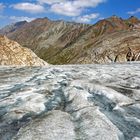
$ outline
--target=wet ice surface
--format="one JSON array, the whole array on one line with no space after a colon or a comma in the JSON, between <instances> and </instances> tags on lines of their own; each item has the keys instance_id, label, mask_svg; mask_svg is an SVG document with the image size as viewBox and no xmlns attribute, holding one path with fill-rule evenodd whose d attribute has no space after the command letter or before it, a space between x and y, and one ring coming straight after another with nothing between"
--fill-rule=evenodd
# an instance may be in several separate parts
<instances>
[{"instance_id":1,"label":"wet ice surface","mask_svg":"<svg viewBox=\"0 0 140 140\"><path fill-rule=\"evenodd\" d=\"M0 140L139 140L140 138L140 62L135 63L104 65L91 65L59 66L37 67L0 67Z\"/></svg>"}]
</instances>

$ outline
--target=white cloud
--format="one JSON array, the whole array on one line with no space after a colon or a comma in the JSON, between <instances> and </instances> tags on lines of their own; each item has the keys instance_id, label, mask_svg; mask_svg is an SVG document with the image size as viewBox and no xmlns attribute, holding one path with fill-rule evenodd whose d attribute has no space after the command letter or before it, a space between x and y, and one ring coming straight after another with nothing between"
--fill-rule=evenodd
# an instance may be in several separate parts
<instances>
[{"instance_id":1,"label":"white cloud","mask_svg":"<svg viewBox=\"0 0 140 140\"><path fill-rule=\"evenodd\" d=\"M73 3L74 6L81 7L95 7L99 5L101 3L105 2L105 0L74 0Z\"/></svg>"},{"instance_id":2,"label":"white cloud","mask_svg":"<svg viewBox=\"0 0 140 140\"><path fill-rule=\"evenodd\" d=\"M87 8L91 7L95 7L102 3L106 1L107 0L38 0L38 2L44 4L42 3L46 4L45 3L49 5L50 5L50 10L55 13L63 15L70 16L75 17L73 16L78 16Z\"/></svg>"},{"instance_id":3,"label":"white cloud","mask_svg":"<svg viewBox=\"0 0 140 140\"><path fill-rule=\"evenodd\" d=\"M45 6L46 8L45 3L48 6L49 10L50 11L57 14L71 17L75 17L80 16L83 12L84 11L89 8L93 8L98 6L99 4L103 3L108 0L36 0L37 3L36 4L34 3L24 2L26 3L18 3L11 6L15 9L16 9L32 13L41 13L45 11Z\"/></svg>"},{"instance_id":4,"label":"white cloud","mask_svg":"<svg viewBox=\"0 0 140 140\"><path fill-rule=\"evenodd\" d=\"M133 15L139 13L140 13L140 8L136 9L135 11L131 11L127 12L129 15Z\"/></svg>"},{"instance_id":5,"label":"white cloud","mask_svg":"<svg viewBox=\"0 0 140 140\"><path fill-rule=\"evenodd\" d=\"M27 3L20 3L12 5L11 7L15 9L28 12L33 13L41 13L45 11L45 8L42 6L38 4L29 3L25 2Z\"/></svg>"},{"instance_id":6,"label":"white cloud","mask_svg":"<svg viewBox=\"0 0 140 140\"><path fill-rule=\"evenodd\" d=\"M28 17L24 16L16 17L18 16L11 16L10 19L11 20L15 22L22 21L28 21L29 22L35 19L35 18Z\"/></svg>"},{"instance_id":7,"label":"white cloud","mask_svg":"<svg viewBox=\"0 0 140 140\"><path fill-rule=\"evenodd\" d=\"M50 5L53 4L63 2L67 1L65 0L39 0L37 1L41 4L45 3Z\"/></svg>"},{"instance_id":8,"label":"white cloud","mask_svg":"<svg viewBox=\"0 0 140 140\"><path fill-rule=\"evenodd\" d=\"M0 11L4 9L5 7L6 6L2 3L0 3Z\"/></svg>"},{"instance_id":9,"label":"white cloud","mask_svg":"<svg viewBox=\"0 0 140 140\"><path fill-rule=\"evenodd\" d=\"M80 15L80 14L82 10L82 8L80 7L75 6L74 7L73 2L63 2L61 3L57 3L52 5L51 7L51 11L58 14L69 16L76 16Z\"/></svg>"},{"instance_id":10,"label":"white cloud","mask_svg":"<svg viewBox=\"0 0 140 140\"><path fill-rule=\"evenodd\" d=\"M94 13L92 14L81 16L80 16L72 19L75 20L76 22L83 23L89 23L93 20L98 18L100 14L98 13Z\"/></svg>"}]
</instances>

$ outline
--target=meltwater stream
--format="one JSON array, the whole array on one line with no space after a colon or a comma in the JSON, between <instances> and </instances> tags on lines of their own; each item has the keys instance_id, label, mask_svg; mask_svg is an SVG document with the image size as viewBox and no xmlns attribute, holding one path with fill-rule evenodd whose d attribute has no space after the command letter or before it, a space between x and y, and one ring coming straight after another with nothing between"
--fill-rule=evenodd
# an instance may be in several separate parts
<instances>
[{"instance_id":1,"label":"meltwater stream","mask_svg":"<svg viewBox=\"0 0 140 140\"><path fill-rule=\"evenodd\" d=\"M118 64L102 65L76 65L37 67L0 67L0 140L139 140L140 138L140 62L135 63Z\"/></svg>"}]
</instances>

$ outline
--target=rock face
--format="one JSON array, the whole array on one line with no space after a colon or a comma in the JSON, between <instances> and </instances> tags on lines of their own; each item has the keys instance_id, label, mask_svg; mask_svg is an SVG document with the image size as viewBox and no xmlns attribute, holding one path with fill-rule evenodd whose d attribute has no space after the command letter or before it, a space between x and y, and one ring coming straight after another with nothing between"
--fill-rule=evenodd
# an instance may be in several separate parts
<instances>
[{"instance_id":1,"label":"rock face","mask_svg":"<svg viewBox=\"0 0 140 140\"><path fill-rule=\"evenodd\" d=\"M54 64L78 64L101 63L124 62L131 61L135 61L139 60L140 44L140 20L135 17L130 17L129 19L125 20L116 16L112 16L112 17L102 20L93 25L80 24L76 23L60 21L52 21L47 18L40 18L28 23L26 23L22 26L11 31L5 33L0 30L0 34L6 35L11 39L16 41L24 47L27 47L31 49L41 58L49 63Z\"/></svg>"},{"instance_id":2,"label":"rock face","mask_svg":"<svg viewBox=\"0 0 140 140\"><path fill-rule=\"evenodd\" d=\"M140 72L140 63L133 62L135 63L120 64L102 65L53 66L28 68L26 67L21 67L17 68L13 67L0 67L0 136L0 140L76 140L135 140L140 139Z\"/></svg>"},{"instance_id":3,"label":"rock face","mask_svg":"<svg viewBox=\"0 0 140 140\"><path fill-rule=\"evenodd\" d=\"M77 46L76 43L74 45L77 50L77 52L75 50L75 57L73 58L71 57L70 63L78 63L82 64L95 63L101 63L99 64L108 63L120 62L135 61L140 61L140 31L135 30L131 31L126 31L122 30L124 31L115 32L110 34L104 35L101 36L94 40L91 40L87 38L87 44L89 44L89 46L84 45L85 42L82 43L80 39L79 41L79 45L83 47L80 48L78 44ZM66 56L67 53L69 52L74 53L74 50L72 50L72 45L71 47L66 49L61 52L62 56ZM67 56L67 59L69 62L70 54L68 55ZM54 59L58 60L58 56L55 56ZM79 50L79 53L76 53L78 52Z\"/></svg>"},{"instance_id":4,"label":"rock face","mask_svg":"<svg viewBox=\"0 0 140 140\"><path fill-rule=\"evenodd\" d=\"M29 49L27 48L25 48L19 45L17 42L9 40L8 38L4 36L0 36L0 65L14 65L31 66L40 66L47 65L47 63L39 58Z\"/></svg>"},{"instance_id":5,"label":"rock face","mask_svg":"<svg viewBox=\"0 0 140 140\"><path fill-rule=\"evenodd\" d=\"M0 33L6 35L7 35L22 27L28 22L26 21L22 21L20 22L14 23L10 25L5 26L4 28L0 29Z\"/></svg>"}]
</instances>

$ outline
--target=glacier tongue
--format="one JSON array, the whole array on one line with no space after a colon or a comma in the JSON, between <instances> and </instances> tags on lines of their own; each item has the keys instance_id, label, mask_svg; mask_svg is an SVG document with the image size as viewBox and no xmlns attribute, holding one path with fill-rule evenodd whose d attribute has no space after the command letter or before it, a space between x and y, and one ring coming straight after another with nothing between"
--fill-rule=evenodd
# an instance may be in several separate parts
<instances>
[{"instance_id":1,"label":"glacier tongue","mask_svg":"<svg viewBox=\"0 0 140 140\"><path fill-rule=\"evenodd\" d=\"M0 67L0 140L73 140L131 140L140 139L140 65L139 61L134 63L102 65L73 65L59 66L37 67Z\"/></svg>"}]
</instances>

